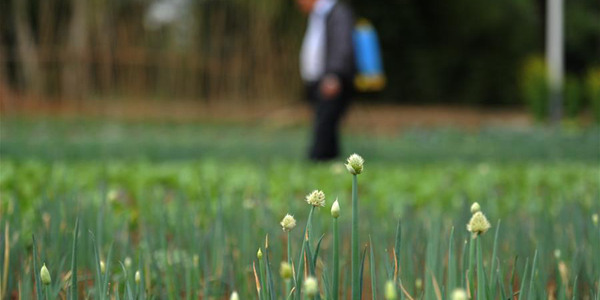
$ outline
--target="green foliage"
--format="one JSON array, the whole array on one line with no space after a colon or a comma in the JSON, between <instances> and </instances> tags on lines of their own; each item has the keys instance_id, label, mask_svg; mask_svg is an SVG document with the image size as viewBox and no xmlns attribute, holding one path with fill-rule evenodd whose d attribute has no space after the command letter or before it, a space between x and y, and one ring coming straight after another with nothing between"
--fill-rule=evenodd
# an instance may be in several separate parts
<instances>
[{"instance_id":1,"label":"green foliage","mask_svg":"<svg viewBox=\"0 0 600 300\"><path fill-rule=\"evenodd\" d=\"M22 190L28 193L40 188L33 183L52 174L38 172L37 166L45 161L124 161L157 162L191 160L206 158L229 161L249 161L270 162L281 160L295 163L305 157L309 128L301 126L295 127L278 127L270 122L251 124L174 123L164 122L134 122L119 120L86 119L24 118L6 116L0 119L0 156L30 161L23 165L35 180ZM352 149L371 157L371 161L410 164L445 162L540 162L568 160L599 162L597 148L600 141L596 128L591 127L576 131L561 129L557 130L539 127L527 128L517 128L492 126L467 131L456 128L425 129L421 128L404 128L401 132L382 135L368 134L368 129L353 128L353 133L343 132L344 149ZM123 181L135 181L134 177L124 177ZM61 174L66 171L58 168L53 171Z\"/></svg>"},{"instance_id":2,"label":"green foliage","mask_svg":"<svg viewBox=\"0 0 600 300\"><path fill-rule=\"evenodd\" d=\"M348 173L339 173L330 166L305 166L294 163L280 162L262 169L255 164L219 161L219 169L213 169L214 162L185 162L143 165L133 162L119 164L75 163L63 164L64 174L44 178L44 188L30 199L19 198L15 190L5 188L27 182L29 172L22 172L18 162L4 160L3 165L15 170L0 188L4 191L2 198L10 208L2 217L12 224L11 235L20 237L10 246L13 253L31 253L27 246L31 242L22 232L29 223L39 239L38 248L48 262L70 259L74 233L71 226L79 215L81 232L98 232L98 221L102 222L103 232L78 240L76 261L80 274L97 274L79 282L79 290L98 295L110 285L109 294L127 296L127 276L139 268L149 277L149 295L159 298L172 298L186 291L202 291L222 300L233 287L246 298L255 296L253 289L243 289L252 278L248 272L256 249L263 244L265 233L274 241L282 240L284 235L277 222L286 213L293 213L301 224L307 220L308 207L302 196L316 185L327 193L327 207L337 195L345 212L339 217L342 242L339 255L342 274L349 274L351 253L349 245L350 228L351 186ZM490 233L478 237L482 244L473 254L473 282L486 280L485 290L499 293L508 289L508 279L499 275L494 282L482 277L493 273L492 254L497 260L495 267L504 270L518 269L518 280L531 286L525 292L535 299L553 274L546 272L556 263L548 258L554 249L562 250L564 260L572 270L569 276L579 275L580 284L589 284L599 273L596 262L578 268L583 260L594 261L598 235L594 230L590 214L600 210L597 199L600 195L597 179L600 175L596 166L581 164L489 164L485 166L453 164L440 164L418 167L374 162L367 164L366 171L361 176L361 211L360 231L371 235L373 248L368 257L370 268L364 273L363 286L370 287L371 278L385 278L394 273L385 270L394 248L398 248L398 282L412 283L421 278L428 295L436 295L436 284L443 293L446 285L459 285L467 270L459 264L466 250L447 253L446 241L460 245L470 236L463 225L469 220L466 212L470 201L479 200L493 223L501 217L505 224L495 237ZM310 237L325 235L320 241L306 241L305 249L311 258L308 268L319 277L329 275L321 266L331 269L331 218L327 208L313 213ZM283 282L269 270L287 257L282 242L272 242L261 262L265 291L279 300L285 289ZM135 264L126 272L117 262L127 257L141 257L149 265ZM120 178L151 176L160 169L160 179L129 185ZM298 229L291 232L293 253L299 258L303 233ZM530 258L526 278L521 277L524 260L515 265L512 260L515 255ZM14 256L10 265L13 273L27 275L20 268L22 256ZM454 269L444 259L447 255L453 259L457 281L442 275ZM29 209L47 214L48 223L38 217L26 217ZM104 252L108 271L102 276L98 264ZM53 273L62 274L71 268L52 263ZM340 291L350 291L349 282L340 281ZM193 180L178 182L179 174L188 174ZM114 169L134 171L124 176L114 173ZM103 204L103 194L118 191ZM402 231L394 224L397 217L403 220ZM58 164L41 164L42 168L57 168ZM531 266L538 268L540 275L532 276ZM196 268L192 262L194 254L200 258ZM57 284L57 291L67 287L66 282ZM81 284L91 281L96 282L87 289ZM11 292L17 288L12 280L8 285ZM417 294L409 284L406 288L411 295ZM535 248L543 250L538 257L534 259ZM66 189L60 188L65 181L70 183ZM186 274L198 280L184 280ZM399 244L400 231L404 242Z\"/></svg>"},{"instance_id":3,"label":"green foliage","mask_svg":"<svg viewBox=\"0 0 600 300\"><path fill-rule=\"evenodd\" d=\"M525 61L522 71L521 88L522 96L530 111L537 121L543 121L548 117L549 109L549 91L547 79L547 69L543 58L539 56L532 56Z\"/></svg>"},{"instance_id":4,"label":"green foliage","mask_svg":"<svg viewBox=\"0 0 600 300\"><path fill-rule=\"evenodd\" d=\"M596 122L600 123L600 67L596 67L589 70L586 75L585 80L585 90L586 96L589 100L593 115L594 115Z\"/></svg>"},{"instance_id":5,"label":"green foliage","mask_svg":"<svg viewBox=\"0 0 600 300\"><path fill-rule=\"evenodd\" d=\"M566 117L567 116L571 118L576 118L582 110L584 102L583 99L583 95L581 85L577 77L571 75L567 75L565 82L564 91L564 104Z\"/></svg>"},{"instance_id":6,"label":"green foliage","mask_svg":"<svg viewBox=\"0 0 600 300\"><path fill-rule=\"evenodd\" d=\"M341 279L338 284L342 300L350 294L352 178L340 161L329 164L310 164L304 161L278 158L237 160L218 156L184 160L177 151L166 160L128 159L75 159L58 161L13 155L3 143L12 139L3 133L0 178L0 210L2 221L10 224L10 250L9 269L8 291L25 299L35 299L41 289L34 286L41 262L46 262L54 279L50 290L54 296L78 292L80 298L163 299L227 299L234 289L245 299L256 299L253 262L266 299L284 299L290 288L272 269L288 258L285 235L278 223L286 213L294 214L300 226L289 233L297 284L305 271L314 274L324 295L332 294L330 280L334 254L338 254ZM541 299L552 293L557 299L592 298L600 292L595 284L600 278L600 228L593 223L591 215L600 211L597 159L567 155L562 159L495 161L443 160L430 156L430 162L401 162L390 160L383 154L366 159L365 170L360 176L360 220L358 228L364 246L369 235L369 253L363 248L361 262L364 297L383 290L384 278L392 279L400 296L446 295L456 287L466 289L468 283L474 292L492 299L512 293L528 299ZM464 227L470 216L468 206L477 200L496 231L478 236L471 256L466 241L472 239ZM329 207L336 197L340 200L339 233L339 251L333 252L332 222ZM317 187L326 193L326 207L322 209L309 208L303 196ZM581 139L580 151L598 146L597 135ZM528 137L546 146L552 145L537 132ZM534 143L522 143L511 145L521 152ZM142 279L131 288L132 275L139 271ZM256 263L256 250L264 245L263 258ZM447 132L429 138L447 139L455 133ZM126 257L134 258L129 266L119 263ZM548 138L564 141L559 132ZM478 142L470 142L471 151L477 151ZM469 268L474 271L466 283L465 275ZM562 257L553 256L554 249L561 249ZM105 261L106 271L102 273L99 261ZM61 143L66 151L73 151L67 143ZM238 156L248 148L239 146ZM241 138L240 145L252 144ZM467 135L463 141L476 138Z\"/></svg>"}]
</instances>

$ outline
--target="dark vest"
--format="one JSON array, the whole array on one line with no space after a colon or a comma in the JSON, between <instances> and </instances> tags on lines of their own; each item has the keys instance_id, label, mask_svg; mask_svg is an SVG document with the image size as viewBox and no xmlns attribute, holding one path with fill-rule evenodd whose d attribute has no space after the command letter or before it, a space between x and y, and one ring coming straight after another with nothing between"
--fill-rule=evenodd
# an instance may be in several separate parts
<instances>
[{"instance_id":1,"label":"dark vest","mask_svg":"<svg viewBox=\"0 0 600 300\"><path fill-rule=\"evenodd\" d=\"M326 46L325 69L325 74L335 74L346 82L352 82L355 74L355 62L352 36L355 24L355 20L352 10L344 3L338 1L328 15L326 22Z\"/></svg>"}]
</instances>

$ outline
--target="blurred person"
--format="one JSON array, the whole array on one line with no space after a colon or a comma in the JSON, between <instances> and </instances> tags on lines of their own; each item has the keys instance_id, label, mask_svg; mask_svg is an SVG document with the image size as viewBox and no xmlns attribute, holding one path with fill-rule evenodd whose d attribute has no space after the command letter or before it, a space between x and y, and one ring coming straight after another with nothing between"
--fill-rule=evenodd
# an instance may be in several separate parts
<instances>
[{"instance_id":1,"label":"blurred person","mask_svg":"<svg viewBox=\"0 0 600 300\"><path fill-rule=\"evenodd\" d=\"M301 76L306 86L306 95L314 110L314 129L312 143L309 150L309 159L317 161L324 161L336 158L339 154L339 126L341 119L349 104L353 93L353 82L355 70L353 45L352 36L355 24L353 13L349 6L339 0L296 0L301 11L308 15L308 23L300 54L300 66Z\"/></svg>"}]
</instances>

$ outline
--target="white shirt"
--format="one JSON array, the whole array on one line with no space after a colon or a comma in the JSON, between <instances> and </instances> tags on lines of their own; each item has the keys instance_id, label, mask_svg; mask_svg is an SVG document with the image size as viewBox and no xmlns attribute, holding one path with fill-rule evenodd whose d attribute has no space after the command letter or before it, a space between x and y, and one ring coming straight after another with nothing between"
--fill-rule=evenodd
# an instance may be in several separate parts
<instances>
[{"instance_id":1,"label":"white shirt","mask_svg":"<svg viewBox=\"0 0 600 300\"><path fill-rule=\"evenodd\" d=\"M337 1L338 0L318 0L309 16L308 25L304 38L300 55L300 69L302 79L307 82L316 81L323 75L325 66L326 36L326 20L328 15L333 8Z\"/></svg>"}]
</instances>

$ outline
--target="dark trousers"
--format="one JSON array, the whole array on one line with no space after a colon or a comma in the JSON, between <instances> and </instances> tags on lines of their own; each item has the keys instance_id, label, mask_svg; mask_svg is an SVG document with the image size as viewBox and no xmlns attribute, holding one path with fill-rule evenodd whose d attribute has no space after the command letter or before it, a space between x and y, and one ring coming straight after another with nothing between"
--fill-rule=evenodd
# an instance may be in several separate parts
<instances>
[{"instance_id":1,"label":"dark trousers","mask_svg":"<svg viewBox=\"0 0 600 300\"><path fill-rule=\"evenodd\" d=\"M311 160L320 161L330 160L335 158L340 154L339 129L341 120L343 115L347 109L352 95L351 85L343 81L341 92L334 99L324 99L321 95L318 82L306 84L307 98L314 110L314 119L313 136L308 156Z\"/></svg>"}]
</instances>

